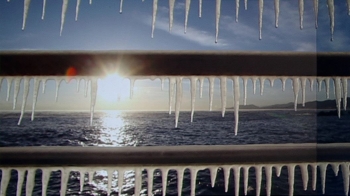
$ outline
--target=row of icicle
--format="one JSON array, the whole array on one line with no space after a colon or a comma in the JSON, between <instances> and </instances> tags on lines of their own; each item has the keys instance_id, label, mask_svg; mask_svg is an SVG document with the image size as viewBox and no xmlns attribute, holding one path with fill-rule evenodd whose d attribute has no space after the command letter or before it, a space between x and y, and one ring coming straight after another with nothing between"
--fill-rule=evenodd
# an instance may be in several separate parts
<instances>
[{"instance_id":1,"label":"row of icicle","mask_svg":"<svg viewBox=\"0 0 350 196\"><path fill-rule=\"evenodd\" d=\"M261 191L261 185L263 169L266 176L266 195L271 196L272 178L272 168L275 168L275 172L278 178L280 176L282 167L286 166L288 171L289 196L294 195L294 189L295 169L298 165L300 168L304 191L308 189L309 173L308 167L311 167L312 181L312 190L316 191L317 171L317 167L319 168L321 177L322 193L325 194L326 176L327 166L330 165L337 177L340 167L342 172L344 192L348 196L350 175L349 168L349 162L332 162L328 163L298 163L276 164L233 165L221 165L199 166L179 166L125 167L94 168L84 167L68 167L22 168L1 168L2 172L1 189L0 196L5 196L8 184L11 177L11 169L17 170L18 179L16 196L21 195L22 186L25 178L25 174L27 171L26 190L25 196L31 196L35 185L35 176L37 168L42 170L42 195L46 196L48 184L52 171L61 171L61 184L60 195L63 196L67 193L67 186L70 176L70 172L75 171L80 172L80 192L82 192L85 180L85 174L88 173L88 183L92 182L95 171L102 170L106 170L108 175L107 195L111 194L113 173L116 171L118 172L118 187L119 195L123 187L125 171L133 170L135 173L135 196L140 195L142 183L142 169L147 171L147 186L149 196L153 196L153 174L156 169L160 169L162 174L162 195L166 196L167 178L169 170L177 170L177 188L178 196L181 196L184 173L186 169L190 169L191 181L191 196L195 196L196 182L197 172L206 169L210 169L211 182L211 186L214 187L218 169L222 167L224 174L224 180L225 192L228 191L230 173L232 168L234 178L235 196L239 195L241 169L243 171L244 195L247 195L249 172L249 168L255 168L256 186L256 195L259 196Z\"/></svg>"},{"instance_id":2,"label":"row of icicle","mask_svg":"<svg viewBox=\"0 0 350 196\"><path fill-rule=\"evenodd\" d=\"M287 79L291 78L294 95L294 110L297 110L298 99L300 88L302 95L302 106L305 106L306 84L307 80L309 80L310 86L310 90L313 91L313 87L316 80L318 84L318 90L321 91L323 82L324 80L327 100L329 98L331 78L333 80L334 92L336 102L336 106L339 119L341 114L341 101L343 98L343 109L346 110L347 106L347 101L348 77L294 77L260 76L220 76L221 106L222 117L224 118L227 104L227 79L231 79L233 83L233 101L235 121L235 135L237 135L238 130L240 98L241 94L240 85L240 80L243 79L243 105L246 105L247 99L247 83L250 78L252 82L254 95L256 92L256 83L258 79L260 82L260 94L263 95L265 79L270 81L270 86L273 87L275 79L278 79L282 81L282 89L284 92ZM214 81L217 76L192 76L188 77L178 76L160 76L162 90L163 90L165 78L169 80L169 115L172 111L172 107L175 97L175 127L178 127L178 121L181 108L183 89L183 78L189 78L191 85L191 122L193 122L195 107L195 99L197 91L197 83L200 82L200 97L202 99L204 79L208 78L209 84L209 110L212 111L213 100L214 96ZM23 78L24 84L21 113L18 123L20 125L24 114L30 86L30 77L24 76L26 77L0 77L0 89L3 79L7 79L7 95L6 100L9 101L10 92L13 80L14 82L13 109L15 109L21 81ZM35 115L35 111L39 89L40 81L42 84L42 92L44 93L47 80L55 80L56 84L56 92L55 99L57 103L58 98L59 88L62 81L68 78L64 76L58 77L33 77L33 98L31 119L33 122ZM81 80L85 81L84 95L87 96L88 88L90 84L91 99L90 108L91 117L90 118L90 123L92 126L95 105L96 101L98 85L98 77L74 77L77 81L77 93L79 90ZM146 77L130 77L130 98L132 98L134 85L137 79L143 79ZM150 78L154 79L157 77L152 77Z\"/></svg>"},{"instance_id":3,"label":"row of icicle","mask_svg":"<svg viewBox=\"0 0 350 196\"><path fill-rule=\"evenodd\" d=\"M331 36L331 40L333 40L334 28L334 15L335 11L334 0L327 0L327 4L329 13L330 21ZM259 12L259 39L262 39L263 13L264 5L264 0L258 0ZM216 32L215 41L217 44L219 31L219 27L221 4L221 0L216 0ZM155 27L157 11L158 7L158 0L153 0L152 28L151 36L153 39ZM175 4L175 0L169 0L169 31L171 31L173 24L173 17ZM62 34L66 13L68 4L68 0L63 0L61 18L60 35ZM24 30L26 23L29 7L31 0L24 0L24 6L23 19L22 30ZM280 5L280 0L274 0L275 16L275 25L277 29L279 21ZM188 19L190 8L191 0L185 0L185 26L184 32L186 33L187 29ZM304 0L299 0L300 29L303 29L304 5ZM319 0L313 0L314 5L315 17L315 28L318 28L318 14ZM236 0L236 22L238 22L240 0ZM79 19L78 18L79 9L81 0L77 0L76 7L76 11L75 20ZM46 0L43 0L42 19L44 19L45 14ZM199 0L199 17L203 16L202 15L202 0ZM348 13L350 16L350 0L347 0ZM124 0L120 0L120 13L122 13L123 1ZM247 10L247 0L244 0L245 10ZM92 0L89 0L89 3L92 4Z\"/></svg>"}]
</instances>

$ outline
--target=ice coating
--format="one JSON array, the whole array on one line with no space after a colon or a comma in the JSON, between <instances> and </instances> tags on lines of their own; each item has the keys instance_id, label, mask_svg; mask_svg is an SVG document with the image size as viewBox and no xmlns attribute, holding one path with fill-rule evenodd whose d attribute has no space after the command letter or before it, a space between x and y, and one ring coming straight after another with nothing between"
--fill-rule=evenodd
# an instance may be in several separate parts
<instances>
[{"instance_id":1,"label":"ice coating","mask_svg":"<svg viewBox=\"0 0 350 196\"><path fill-rule=\"evenodd\" d=\"M203 96L203 91L204 79L202 76L199 80L200 82L200 98L204 97Z\"/></svg>"},{"instance_id":2,"label":"ice coating","mask_svg":"<svg viewBox=\"0 0 350 196\"><path fill-rule=\"evenodd\" d=\"M180 168L176 170L177 172L177 176L178 174L177 179L177 184L178 196L181 196L182 190L183 182L184 168Z\"/></svg>"},{"instance_id":3,"label":"ice coating","mask_svg":"<svg viewBox=\"0 0 350 196\"><path fill-rule=\"evenodd\" d=\"M196 178L198 170L195 166L194 168L190 168L191 182L191 194L189 195L194 196L195 196L196 184Z\"/></svg>"},{"instance_id":4,"label":"ice coating","mask_svg":"<svg viewBox=\"0 0 350 196\"><path fill-rule=\"evenodd\" d=\"M299 80L301 80L302 94L302 106L305 107L305 95L306 83L306 79L307 78L303 77Z\"/></svg>"},{"instance_id":5,"label":"ice coating","mask_svg":"<svg viewBox=\"0 0 350 196\"><path fill-rule=\"evenodd\" d=\"M169 31L170 31L172 30L173 22L174 9L175 5L175 0L169 0Z\"/></svg>"},{"instance_id":6,"label":"ice coating","mask_svg":"<svg viewBox=\"0 0 350 196\"><path fill-rule=\"evenodd\" d=\"M161 168L162 178L162 196L165 196L166 195L167 179L169 169L165 168Z\"/></svg>"},{"instance_id":7,"label":"ice coating","mask_svg":"<svg viewBox=\"0 0 350 196\"><path fill-rule=\"evenodd\" d=\"M81 1L82 0L77 0L76 9L75 21L79 20L78 19L79 9Z\"/></svg>"},{"instance_id":8,"label":"ice coating","mask_svg":"<svg viewBox=\"0 0 350 196\"><path fill-rule=\"evenodd\" d=\"M234 108L235 124L235 134L236 136L238 131L239 115L239 104L240 96L240 92L239 77L237 76L235 77L234 78Z\"/></svg>"},{"instance_id":9,"label":"ice coating","mask_svg":"<svg viewBox=\"0 0 350 196\"><path fill-rule=\"evenodd\" d=\"M212 111L213 98L214 94L214 83L215 77L209 77L209 111Z\"/></svg>"},{"instance_id":10,"label":"ice coating","mask_svg":"<svg viewBox=\"0 0 350 196\"><path fill-rule=\"evenodd\" d=\"M122 13L123 5L123 0L120 0L120 8L119 12Z\"/></svg>"},{"instance_id":11,"label":"ice coating","mask_svg":"<svg viewBox=\"0 0 350 196\"><path fill-rule=\"evenodd\" d=\"M16 196L20 196L21 194L23 184L24 180L25 171L27 170L24 169L17 169L17 173L18 177L17 182L17 187ZM44 195L46 196L46 194Z\"/></svg>"},{"instance_id":12,"label":"ice coating","mask_svg":"<svg viewBox=\"0 0 350 196\"><path fill-rule=\"evenodd\" d=\"M178 124L179 115L181 106L182 98L182 77L180 77L176 79L176 96L175 113L175 128L177 128Z\"/></svg>"},{"instance_id":13,"label":"ice coating","mask_svg":"<svg viewBox=\"0 0 350 196\"><path fill-rule=\"evenodd\" d=\"M319 7L318 9L319 5L319 0L314 0L314 4L315 18L315 27L317 30L318 26L318 11Z\"/></svg>"},{"instance_id":14,"label":"ice coating","mask_svg":"<svg viewBox=\"0 0 350 196\"><path fill-rule=\"evenodd\" d=\"M43 4L42 13L41 19L43 20L45 16L46 2L46 0L43 0Z\"/></svg>"},{"instance_id":15,"label":"ice coating","mask_svg":"<svg viewBox=\"0 0 350 196\"><path fill-rule=\"evenodd\" d=\"M244 99L244 103L242 104L246 105L247 95L247 80L249 80L245 77L243 77L243 83L244 93L243 97L244 95L243 101Z\"/></svg>"},{"instance_id":16,"label":"ice coating","mask_svg":"<svg viewBox=\"0 0 350 196\"><path fill-rule=\"evenodd\" d=\"M202 0L199 0L199 17L203 16L202 15Z\"/></svg>"},{"instance_id":17,"label":"ice coating","mask_svg":"<svg viewBox=\"0 0 350 196\"><path fill-rule=\"evenodd\" d=\"M220 77L220 81L221 95L221 103L222 107L221 111L222 113L222 117L226 116L225 115L226 105L227 100L226 102L227 96L227 78L223 76L224 77Z\"/></svg>"},{"instance_id":18,"label":"ice coating","mask_svg":"<svg viewBox=\"0 0 350 196\"><path fill-rule=\"evenodd\" d=\"M38 78L36 77L35 76L34 81L33 97L32 108L31 121L35 120L34 119L35 111L37 100L39 88L40 82Z\"/></svg>"},{"instance_id":19,"label":"ice coating","mask_svg":"<svg viewBox=\"0 0 350 196\"><path fill-rule=\"evenodd\" d=\"M174 95L174 87L176 83L176 79L174 77L170 77L169 80L169 114L171 114L172 110L173 99Z\"/></svg>"},{"instance_id":20,"label":"ice coating","mask_svg":"<svg viewBox=\"0 0 350 196\"><path fill-rule=\"evenodd\" d=\"M96 102L97 92L98 87L97 80L95 77L93 80L92 78L91 85L91 96L90 100L91 98L90 109L90 125L92 125L93 121L94 110Z\"/></svg>"},{"instance_id":21,"label":"ice coating","mask_svg":"<svg viewBox=\"0 0 350 196\"><path fill-rule=\"evenodd\" d=\"M293 164L291 164L287 166L288 170L288 175L289 191L289 196L293 196L294 194L294 183L295 169L295 165Z\"/></svg>"},{"instance_id":22,"label":"ice coating","mask_svg":"<svg viewBox=\"0 0 350 196\"><path fill-rule=\"evenodd\" d=\"M220 16L221 8L221 0L216 0L216 28L215 43L219 42L218 41L219 27Z\"/></svg>"},{"instance_id":23,"label":"ice coating","mask_svg":"<svg viewBox=\"0 0 350 196\"><path fill-rule=\"evenodd\" d=\"M293 81L293 85L294 97L294 110L297 111L298 95L299 94L300 82L299 78L294 77L292 81Z\"/></svg>"},{"instance_id":24,"label":"ice coating","mask_svg":"<svg viewBox=\"0 0 350 196\"><path fill-rule=\"evenodd\" d=\"M153 0L153 7L152 22L152 29L151 36L153 39L154 35L154 32L155 28L156 18L158 6L158 0Z\"/></svg>"},{"instance_id":25,"label":"ice coating","mask_svg":"<svg viewBox=\"0 0 350 196\"><path fill-rule=\"evenodd\" d=\"M7 92L6 101L9 101L10 92L13 79L12 77L8 77L6 78L7 82Z\"/></svg>"},{"instance_id":26,"label":"ice coating","mask_svg":"<svg viewBox=\"0 0 350 196\"><path fill-rule=\"evenodd\" d=\"M276 0L274 1L275 11L275 27L278 28L279 19L280 5L280 0Z\"/></svg>"},{"instance_id":27,"label":"ice coating","mask_svg":"<svg viewBox=\"0 0 350 196\"><path fill-rule=\"evenodd\" d=\"M0 196L6 196L6 193L9 181L11 176L10 169L1 169L2 171L1 185Z\"/></svg>"},{"instance_id":28,"label":"ice coating","mask_svg":"<svg viewBox=\"0 0 350 196\"><path fill-rule=\"evenodd\" d=\"M239 12L239 7L240 1L238 0L236 0L236 22L238 22Z\"/></svg>"},{"instance_id":29,"label":"ice coating","mask_svg":"<svg viewBox=\"0 0 350 196\"><path fill-rule=\"evenodd\" d=\"M195 104L196 90L197 82L198 78L196 77L191 77L191 122L193 122L193 118L194 114Z\"/></svg>"},{"instance_id":30,"label":"ice coating","mask_svg":"<svg viewBox=\"0 0 350 196\"><path fill-rule=\"evenodd\" d=\"M300 164L299 167L300 165L302 179L303 183L303 188L306 192L308 183L309 178L308 173L308 164Z\"/></svg>"},{"instance_id":31,"label":"ice coating","mask_svg":"<svg viewBox=\"0 0 350 196\"><path fill-rule=\"evenodd\" d=\"M14 87L14 91L13 106L13 110L16 108L17 98L19 92L20 86L20 85L22 78L20 77L16 77L15 80Z\"/></svg>"},{"instance_id":32,"label":"ice coating","mask_svg":"<svg viewBox=\"0 0 350 196\"><path fill-rule=\"evenodd\" d=\"M331 37L331 41L333 41L334 37L333 38L334 32L334 13L335 9L334 4L334 0L327 0L328 9L329 11L330 21Z\"/></svg>"},{"instance_id":33,"label":"ice coating","mask_svg":"<svg viewBox=\"0 0 350 196\"><path fill-rule=\"evenodd\" d=\"M259 0L259 40L263 39L262 38L262 29L263 23L262 25L263 21L262 19L263 13L263 7L264 1L263 0Z\"/></svg>"},{"instance_id":34,"label":"ice coating","mask_svg":"<svg viewBox=\"0 0 350 196\"><path fill-rule=\"evenodd\" d=\"M20 119L19 117L18 125L20 125L25 111L26 103L29 91L30 84L29 82L30 78L26 77L24 77L24 87L23 96L21 110Z\"/></svg>"},{"instance_id":35,"label":"ice coating","mask_svg":"<svg viewBox=\"0 0 350 196\"><path fill-rule=\"evenodd\" d=\"M63 0L62 7L61 20L60 35L61 37L62 33L65 20L66 13L68 4L68 0Z\"/></svg>"},{"instance_id":36,"label":"ice coating","mask_svg":"<svg viewBox=\"0 0 350 196\"><path fill-rule=\"evenodd\" d=\"M185 9L185 26L184 33L188 32L187 31L188 18L189 14L191 0L186 0Z\"/></svg>"},{"instance_id":37,"label":"ice coating","mask_svg":"<svg viewBox=\"0 0 350 196\"><path fill-rule=\"evenodd\" d=\"M342 83L343 91L342 96L343 94L343 108L346 112L347 104L347 99L348 95L347 97L348 92L347 91L348 85L347 81L348 79L346 78L342 78Z\"/></svg>"},{"instance_id":38,"label":"ice coating","mask_svg":"<svg viewBox=\"0 0 350 196\"><path fill-rule=\"evenodd\" d=\"M257 165L256 167L255 165L256 181L256 196L260 196L261 188L262 172L262 167L261 165Z\"/></svg>"},{"instance_id":39,"label":"ice coating","mask_svg":"<svg viewBox=\"0 0 350 196\"><path fill-rule=\"evenodd\" d=\"M31 196L34 188L35 182L35 169L29 169L27 170L28 174L27 172L26 188L26 196Z\"/></svg>"},{"instance_id":40,"label":"ice coating","mask_svg":"<svg viewBox=\"0 0 350 196\"><path fill-rule=\"evenodd\" d=\"M304 0L299 0L299 9L300 23L300 29L303 29L303 25L304 11Z\"/></svg>"},{"instance_id":41,"label":"ice coating","mask_svg":"<svg viewBox=\"0 0 350 196\"><path fill-rule=\"evenodd\" d=\"M266 183L266 195L269 196L271 195L272 178L272 166L265 166L264 169L265 167Z\"/></svg>"},{"instance_id":42,"label":"ice coating","mask_svg":"<svg viewBox=\"0 0 350 196\"><path fill-rule=\"evenodd\" d=\"M24 8L23 17L22 30L24 30L26 25L26 21L27 17L30 4L30 0L24 0Z\"/></svg>"}]
</instances>

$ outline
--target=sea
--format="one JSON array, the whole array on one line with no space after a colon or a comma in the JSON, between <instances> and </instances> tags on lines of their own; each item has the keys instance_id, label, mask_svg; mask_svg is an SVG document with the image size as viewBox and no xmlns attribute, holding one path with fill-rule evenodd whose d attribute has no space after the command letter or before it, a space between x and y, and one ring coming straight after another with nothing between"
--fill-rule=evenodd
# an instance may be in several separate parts
<instances>
[{"instance_id":1,"label":"sea","mask_svg":"<svg viewBox=\"0 0 350 196\"><path fill-rule=\"evenodd\" d=\"M135 147L148 146L212 145L276 144L295 143L327 143L350 142L350 115L346 114L338 118L333 111L322 112L315 110L252 110L239 112L240 117L238 135L234 135L234 114L228 110L223 118L220 111L205 112L199 111L194 113L194 121L190 123L190 112L180 112L178 128L175 128L175 116L166 112L95 111L92 127L90 124L90 113L85 111L81 112L55 112L37 111L34 122L30 120L30 113L25 113L21 125L17 125L19 112L0 112L0 147L21 146L84 146L115 147L131 146ZM88 175L84 175L85 181L83 192L79 191L79 184L80 174L72 171L69 176L67 195L107 195L107 175L105 171L96 171L92 183L88 183ZM196 180L196 195L234 195L233 175L231 171L228 193L224 189L224 177L223 170L219 168L214 188L211 187L210 173L208 169L199 171ZM340 171L337 177L329 166L327 170L326 187L326 195L344 195L342 174ZM300 169L297 165L295 173L294 195L322 195L320 174L317 180L317 190L313 191L311 187L311 168L309 168L310 178L307 191L303 191ZM273 168L272 195L288 195L288 176L287 168L283 166L281 176L277 177ZM60 195L60 171L54 171L51 176L48 187L47 195ZM134 195L134 179L135 175L133 171L128 171L125 175L126 180L120 195ZM168 184L166 195L177 195L177 176L176 171L170 170L167 179ZM156 170L154 174L153 194L158 196L162 195L161 170ZM248 195L256 195L255 171L253 167L249 170ZM16 195L17 177L17 172L13 169L6 195ZM182 195L190 195L190 170L185 170ZM37 169L33 195L41 195L41 171ZM147 195L147 172L142 170L142 186L141 195ZM117 187L117 171L112 182L112 195L118 195L119 191ZM261 191L260 195L266 195L266 185L265 176L263 171ZM243 179L240 180L240 195L244 195L243 190ZM22 196L25 192L25 181L22 190Z\"/></svg>"}]
</instances>

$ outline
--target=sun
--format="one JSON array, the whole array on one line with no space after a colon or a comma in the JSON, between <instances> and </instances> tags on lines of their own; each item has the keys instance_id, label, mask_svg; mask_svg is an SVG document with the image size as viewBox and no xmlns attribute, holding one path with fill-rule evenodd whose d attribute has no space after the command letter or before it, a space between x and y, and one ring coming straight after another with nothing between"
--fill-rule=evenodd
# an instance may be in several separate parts
<instances>
[{"instance_id":1,"label":"sun","mask_svg":"<svg viewBox=\"0 0 350 196\"><path fill-rule=\"evenodd\" d=\"M98 85L98 97L102 99L105 102L116 102L130 97L130 83L129 79L121 77L121 76L116 73L115 73L107 75L105 78L100 79Z\"/></svg>"}]
</instances>

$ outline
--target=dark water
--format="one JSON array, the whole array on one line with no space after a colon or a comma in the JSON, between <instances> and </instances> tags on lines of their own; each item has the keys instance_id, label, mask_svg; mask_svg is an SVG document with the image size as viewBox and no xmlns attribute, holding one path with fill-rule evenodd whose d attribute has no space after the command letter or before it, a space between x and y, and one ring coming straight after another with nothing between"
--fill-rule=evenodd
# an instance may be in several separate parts
<instances>
[{"instance_id":1,"label":"dark water","mask_svg":"<svg viewBox=\"0 0 350 196\"><path fill-rule=\"evenodd\" d=\"M258 111L240 112L240 119L238 135L234 136L234 115L229 111L223 119L220 112L195 112L194 123L190 123L190 112L181 112L179 122L179 128L174 128L174 115L169 115L165 112L95 112L94 126L89 126L89 112L74 112L70 113L56 112L37 112L35 121L31 122L29 113L25 115L21 125L17 127L18 113L0 113L0 146L127 146L150 146L197 145L225 145L244 144L315 143L350 142L350 116L343 116L340 120L335 116L317 116L317 111L312 110L308 111ZM224 184L223 171L219 169L215 187L211 189L209 170L198 171L196 186L196 195L234 195L233 176L230 177L229 192L224 193ZM71 172L68 187L68 195L105 195L107 179L105 171L96 172L94 183L90 184L85 183L83 192L79 194L79 173ZM330 167L327 171L326 195L344 195L341 171L336 178ZM281 177L276 177L273 170L272 195L288 195L288 180L287 169L283 167ZM317 191L311 191L311 168L309 168L310 174L309 186L307 191L303 191L299 167L296 167L295 195L321 195L320 176L317 181ZM60 185L60 172L54 172L49 183L48 195L59 195ZM177 195L177 176L176 171L170 171L168 177L167 195ZM123 189L123 195L133 195L133 171L126 174L127 182ZM161 195L161 171L155 171L153 191L155 195ZM12 170L12 176L8 190L8 195L15 195L17 183L17 172ZM251 167L250 172L248 195L255 195L255 170ZM190 178L189 171L186 171L184 176L183 195L190 195ZM34 189L34 195L41 195L41 173L39 169L36 178L36 185ZM142 193L147 194L147 172L143 171L143 180ZM263 173L261 196L266 194L264 172ZM116 179L114 179L112 189L114 195L118 195L116 184ZM243 179L242 177L240 194L243 194ZM25 192L25 182L21 194Z\"/></svg>"}]
</instances>

